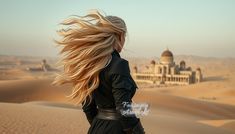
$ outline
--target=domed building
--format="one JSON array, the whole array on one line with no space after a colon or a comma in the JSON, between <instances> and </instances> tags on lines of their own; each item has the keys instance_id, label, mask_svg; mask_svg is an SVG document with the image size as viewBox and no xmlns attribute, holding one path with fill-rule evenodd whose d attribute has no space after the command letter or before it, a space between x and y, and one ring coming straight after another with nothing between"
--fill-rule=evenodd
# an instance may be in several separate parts
<instances>
[{"instance_id":1,"label":"domed building","mask_svg":"<svg viewBox=\"0 0 235 134\"><path fill-rule=\"evenodd\" d=\"M132 75L136 82L143 82L172 85L187 85L193 83L197 83L202 81L202 73L200 68L197 68L196 71L192 71L191 67L186 67L186 62L182 60L179 64L180 65L175 64L174 60L174 56L172 52L168 49L166 49L166 50L162 52L159 63L153 60L152 60L150 64L150 69L146 70L148 71L138 72L137 66L135 66L134 73L132 73Z\"/></svg>"},{"instance_id":2,"label":"domed building","mask_svg":"<svg viewBox=\"0 0 235 134\"><path fill-rule=\"evenodd\" d=\"M165 64L174 64L174 60L173 53L167 49L168 50L166 50L161 54L160 63Z\"/></svg>"}]
</instances>

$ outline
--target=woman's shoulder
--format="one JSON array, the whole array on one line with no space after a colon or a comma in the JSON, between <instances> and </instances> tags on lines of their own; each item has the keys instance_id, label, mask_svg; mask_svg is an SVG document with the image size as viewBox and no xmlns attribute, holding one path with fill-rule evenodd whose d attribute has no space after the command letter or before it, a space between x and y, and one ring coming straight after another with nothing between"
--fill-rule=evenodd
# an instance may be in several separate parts
<instances>
[{"instance_id":1,"label":"woman's shoulder","mask_svg":"<svg viewBox=\"0 0 235 134\"><path fill-rule=\"evenodd\" d=\"M128 75L130 74L129 63L127 60L117 56L116 55L112 55L112 59L108 66L108 70L107 68L109 74L111 75L114 74Z\"/></svg>"},{"instance_id":2,"label":"woman's shoulder","mask_svg":"<svg viewBox=\"0 0 235 134\"><path fill-rule=\"evenodd\" d=\"M115 77L122 78L123 80L127 78L133 83L136 88L138 88L135 82L132 78L130 72L129 64L128 60L125 59L120 57L121 56L116 55L112 55L112 58L108 65L105 69L106 77L109 79L113 77Z\"/></svg>"}]
</instances>

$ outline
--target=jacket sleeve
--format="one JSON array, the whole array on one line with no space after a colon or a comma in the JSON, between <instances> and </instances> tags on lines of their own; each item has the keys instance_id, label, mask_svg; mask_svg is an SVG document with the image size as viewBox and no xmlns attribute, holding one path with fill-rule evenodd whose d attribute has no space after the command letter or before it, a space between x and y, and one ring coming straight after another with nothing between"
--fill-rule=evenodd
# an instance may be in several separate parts
<instances>
[{"instance_id":1,"label":"jacket sleeve","mask_svg":"<svg viewBox=\"0 0 235 134\"><path fill-rule=\"evenodd\" d=\"M97 111L97 106L94 99L92 98L90 105L88 102L88 96L85 103L85 100L82 104L82 106L83 112L84 112L89 123L90 124L91 124L94 118L97 114L98 110Z\"/></svg>"},{"instance_id":2,"label":"jacket sleeve","mask_svg":"<svg viewBox=\"0 0 235 134\"><path fill-rule=\"evenodd\" d=\"M128 111L128 107L125 106L124 103L129 104L132 102L131 98L136 87L135 83L132 80L130 73L128 61L124 60L117 62L116 64L112 69L110 72L111 75L110 75L112 83L112 91L115 102L116 108L119 113L120 111L121 117L121 119L120 120L124 130L132 128L137 124L139 120L135 115L129 116L124 115L123 116L122 111Z\"/></svg>"}]
</instances>

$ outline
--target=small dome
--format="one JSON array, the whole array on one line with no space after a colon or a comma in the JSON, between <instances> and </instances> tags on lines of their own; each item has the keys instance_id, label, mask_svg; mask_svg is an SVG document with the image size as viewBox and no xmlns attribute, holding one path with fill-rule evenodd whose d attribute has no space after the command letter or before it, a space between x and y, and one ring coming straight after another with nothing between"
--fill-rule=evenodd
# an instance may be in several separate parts
<instances>
[{"instance_id":1,"label":"small dome","mask_svg":"<svg viewBox=\"0 0 235 134\"><path fill-rule=\"evenodd\" d=\"M134 66L133 69L137 70L138 69L137 66Z\"/></svg>"},{"instance_id":2,"label":"small dome","mask_svg":"<svg viewBox=\"0 0 235 134\"><path fill-rule=\"evenodd\" d=\"M180 62L180 66L183 67L184 66L185 67L186 66L186 62L183 60L181 61Z\"/></svg>"},{"instance_id":3,"label":"small dome","mask_svg":"<svg viewBox=\"0 0 235 134\"><path fill-rule=\"evenodd\" d=\"M182 64L186 64L184 60L183 60L179 63Z\"/></svg>"},{"instance_id":4,"label":"small dome","mask_svg":"<svg viewBox=\"0 0 235 134\"><path fill-rule=\"evenodd\" d=\"M168 50L166 50L160 55L163 57L173 57L173 53L167 49Z\"/></svg>"},{"instance_id":5,"label":"small dome","mask_svg":"<svg viewBox=\"0 0 235 134\"><path fill-rule=\"evenodd\" d=\"M47 62L46 59L43 59L42 62L45 63Z\"/></svg>"},{"instance_id":6,"label":"small dome","mask_svg":"<svg viewBox=\"0 0 235 134\"><path fill-rule=\"evenodd\" d=\"M185 70L186 68L186 63L183 59L181 62L180 60L180 68L181 70ZM188 68L188 70L192 70L190 69Z\"/></svg>"},{"instance_id":7,"label":"small dome","mask_svg":"<svg viewBox=\"0 0 235 134\"><path fill-rule=\"evenodd\" d=\"M199 67L195 70L200 71L201 71L200 67Z\"/></svg>"},{"instance_id":8,"label":"small dome","mask_svg":"<svg viewBox=\"0 0 235 134\"><path fill-rule=\"evenodd\" d=\"M153 61L152 59L151 64L154 64L155 66L156 63L154 59Z\"/></svg>"}]
</instances>

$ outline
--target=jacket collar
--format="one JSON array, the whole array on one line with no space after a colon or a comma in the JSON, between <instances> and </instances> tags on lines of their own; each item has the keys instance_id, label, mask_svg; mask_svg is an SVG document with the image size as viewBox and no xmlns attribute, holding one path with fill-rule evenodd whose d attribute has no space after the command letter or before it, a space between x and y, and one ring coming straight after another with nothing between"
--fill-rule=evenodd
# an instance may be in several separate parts
<instances>
[{"instance_id":1,"label":"jacket collar","mask_svg":"<svg viewBox=\"0 0 235 134\"><path fill-rule=\"evenodd\" d=\"M116 55L116 56L120 57L120 54L119 53L115 48L114 51L113 50L112 55Z\"/></svg>"}]
</instances>

